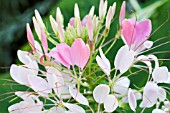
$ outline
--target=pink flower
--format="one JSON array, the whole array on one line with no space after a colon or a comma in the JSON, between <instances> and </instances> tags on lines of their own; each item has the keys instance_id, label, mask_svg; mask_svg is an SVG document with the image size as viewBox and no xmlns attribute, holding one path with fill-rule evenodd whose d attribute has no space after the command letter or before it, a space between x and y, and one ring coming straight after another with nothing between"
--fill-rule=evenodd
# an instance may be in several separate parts
<instances>
[{"instance_id":1,"label":"pink flower","mask_svg":"<svg viewBox=\"0 0 170 113\"><path fill-rule=\"evenodd\" d=\"M49 55L53 57L61 63L68 68L71 66L69 65L76 65L81 68L83 69L87 62L90 54L90 50L88 45L84 43L82 39L81 38L77 38L79 39L76 39L73 43L71 47L66 44L62 43L64 44L57 44L56 46L57 52L51 52Z\"/></svg>"},{"instance_id":2,"label":"pink flower","mask_svg":"<svg viewBox=\"0 0 170 113\"><path fill-rule=\"evenodd\" d=\"M136 21L132 19L124 19L122 22L122 34L125 42L129 47L131 50L135 51L149 38L152 28L151 22L150 20L146 20L139 22Z\"/></svg>"}]
</instances>

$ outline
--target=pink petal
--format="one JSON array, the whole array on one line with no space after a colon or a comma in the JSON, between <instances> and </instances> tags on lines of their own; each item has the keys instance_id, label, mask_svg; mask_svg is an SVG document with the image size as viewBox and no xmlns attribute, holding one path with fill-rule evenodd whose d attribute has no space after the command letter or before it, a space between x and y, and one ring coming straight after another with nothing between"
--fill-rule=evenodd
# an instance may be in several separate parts
<instances>
[{"instance_id":1,"label":"pink petal","mask_svg":"<svg viewBox=\"0 0 170 113\"><path fill-rule=\"evenodd\" d=\"M83 27L84 26L85 27L87 23L89 16L87 14L83 19L81 23Z\"/></svg>"},{"instance_id":2,"label":"pink petal","mask_svg":"<svg viewBox=\"0 0 170 113\"><path fill-rule=\"evenodd\" d=\"M73 63L71 62L73 62L71 58L71 48L66 44L57 44L56 46L57 52L53 52L49 53L49 56L51 56L61 63L65 66L69 68L71 64L72 66Z\"/></svg>"},{"instance_id":3,"label":"pink petal","mask_svg":"<svg viewBox=\"0 0 170 113\"><path fill-rule=\"evenodd\" d=\"M71 47L71 55L73 63L74 64L78 66L79 67L84 68L84 67L86 64L88 60L90 53L90 51L88 45L85 45L85 44L81 38L77 38L79 39L76 39L73 43Z\"/></svg>"},{"instance_id":4,"label":"pink petal","mask_svg":"<svg viewBox=\"0 0 170 113\"><path fill-rule=\"evenodd\" d=\"M150 20L146 20L141 22L140 22L136 25L135 29L136 33L136 36L134 42L136 46L136 48L137 48L145 42L149 37L152 30L152 25Z\"/></svg>"},{"instance_id":5,"label":"pink petal","mask_svg":"<svg viewBox=\"0 0 170 113\"><path fill-rule=\"evenodd\" d=\"M45 32L42 28L41 33L41 40L42 46L44 50L44 53L47 53L48 51L48 44Z\"/></svg>"},{"instance_id":6,"label":"pink petal","mask_svg":"<svg viewBox=\"0 0 170 113\"><path fill-rule=\"evenodd\" d=\"M34 41L34 37L31 30L30 26L27 22L26 28L27 32L27 38L29 43L32 48L33 50L35 46Z\"/></svg>"},{"instance_id":7,"label":"pink petal","mask_svg":"<svg viewBox=\"0 0 170 113\"><path fill-rule=\"evenodd\" d=\"M126 20L122 21L122 33L124 40L125 38L126 43L130 48L133 43L136 35L135 31L136 33L135 28L135 27L137 23L135 20L129 19L124 19Z\"/></svg>"},{"instance_id":8,"label":"pink petal","mask_svg":"<svg viewBox=\"0 0 170 113\"><path fill-rule=\"evenodd\" d=\"M76 18L72 17L69 22L70 25L73 26L74 26L75 19Z\"/></svg>"},{"instance_id":9,"label":"pink petal","mask_svg":"<svg viewBox=\"0 0 170 113\"><path fill-rule=\"evenodd\" d=\"M73 62L71 58L71 50L70 46L69 46L66 44L57 44L56 47L58 51L59 57L69 64L72 65L72 61Z\"/></svg>"},{"instance_id":10,"label":"pink petal","mask_svg":"<svg viewBox=\"0 0 170 113\"><path fill-rule=\"evenodd\" d=\"M126 9L126 3L125 0L122 4L119 17L119 22L121 26L123 19L124 21Z\"/></svg>"}]
</instances>

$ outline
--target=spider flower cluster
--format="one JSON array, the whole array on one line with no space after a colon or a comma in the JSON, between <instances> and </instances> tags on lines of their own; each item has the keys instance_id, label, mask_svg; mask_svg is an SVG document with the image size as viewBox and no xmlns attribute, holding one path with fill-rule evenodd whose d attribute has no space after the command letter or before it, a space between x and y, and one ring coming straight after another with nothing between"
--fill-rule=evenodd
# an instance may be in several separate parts
<instances>
[{"instance_id":1,"label":"spider flower cluster","mask_svg":"<svg viewBox=\"0 0 170 113\"><path fill-rule=\"evenodd\" d=\"M13 64L10 69L10 74L13 80L18 83L29 88L25 91L16 91L15 95L23 100L18 103L12 105L7 109L11 113L86 113L90 112L95 113L112 112L123 109L123 104L127 102L131 109L135 112L137 107L138 106L144 109L149 108L154 106L152 113L166 113L170 111L170 102L167 98L166 86L165 88L158 83L170 84L170 75L166 66L160 66L158 59L155 55L150 54L144 55L143 53L153 47L153 42L148 40L152 31L152 25L149 19L139 22L133 19L125 19L126 5L124 1L122 4L119 17L119 25L120 27L115 36L114 40L111 41L111 45L106 52L101 51L105 46L104 42L107 37L110 30L110 26L114 19L116 7L116 3L107 8L108 2L101 0L99 7L99 16L94 14L95 6L92 7L87 15L82 20L80 17L79 9L77 4L75 4L74 11L74 17L71 17L68 26L64 27L64 19L59 7L56 11L56 16L55 20L52 16L49 17L53 33L49 33L38 11L35 9L35 17L33 17L33 22L36 33L39 39L39 42L35 40L29 25L26 26L28 41L32 49L30 52L19 50L17 53L19 60L24 64L20 65ZM143 87L134 89L130 88L130 79L124 73L128 73L131 68L135 68L147 71L145 74L149 78ZM117 39L123 39L124 45L117 52L113 59L115 57L113 67L109 61L105 56L116 43ZM53 47L49 49L49 44L53 45ZM141 103L136 103L138 99Z\"/></svg>"}]
</instances>

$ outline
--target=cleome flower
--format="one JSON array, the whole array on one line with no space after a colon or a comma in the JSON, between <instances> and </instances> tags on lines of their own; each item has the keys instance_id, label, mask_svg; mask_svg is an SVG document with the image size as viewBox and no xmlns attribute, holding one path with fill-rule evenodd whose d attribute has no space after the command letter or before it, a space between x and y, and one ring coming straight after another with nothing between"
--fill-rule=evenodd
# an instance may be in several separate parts
<instances>
[{"instance_id":1,"label":"cleome flower","mask_svg":"<svg viewBox=\"0 0 170 113\"><path fill-rule=\"evenodd\" d=\"M168 97L169 95L169 89L168 85L170 84L170 74L167 66L163 66L159 61L159 58L153 54L144 54L145 52L150 50L154 44L152 41L148 40L151 35L152 27L152 23L149 19L139 22L135 20L128 18L125 19L126 5L125 0L122 4L119 17L119 29L116 34L114 39L106 42L108 34L112 35L114 34L109 34L112 22L114 22L114 18L116 7L116 2L108 8L108 1L100 0L98 16L94 13L96 8L93 5L88 14L87 13L81 20L78 4L76 3L74 7L74 17L71 17L66 27L64 24L64 17L59 7L56 10L56 19L51 14L49 18L52 30L52 33L47 29L38 11L35 9L35 16L33 16L33 21L35 32L38 36L38 40L35 39L29 24L26 25L27 36L28 42L31 48L30 52L19 50L17 51L18 58L22 64L20 65L12 64L10 70L10 75L15 82L26 87L25 91L15 90L14 95L17 97L12 99L14 102L18 97L22 100L8 107L8 111L11 113L86 113L102 113L106 112L109 113L130 110L134 112L139 112L138 107L143 109L141 112L148 108L153 108L152 113L168 113L170 110ZM134 83L129 76L137 74L142 71L144 72L144 76L148 77L146 81L139 86ZM110 51L120 37L125 44L117 51L115 55ZM111 57L108 56L107 52L111 52ZM110 43L112 43L107 49L106 45ZM124 109L128 104L129 108Z\"/></svg>"}]
</instances>

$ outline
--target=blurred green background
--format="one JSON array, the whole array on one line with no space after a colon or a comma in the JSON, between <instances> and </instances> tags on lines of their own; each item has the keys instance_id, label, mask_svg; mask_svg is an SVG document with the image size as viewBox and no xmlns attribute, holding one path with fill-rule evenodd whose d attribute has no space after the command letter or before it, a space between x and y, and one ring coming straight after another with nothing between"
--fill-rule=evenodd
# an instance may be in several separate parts
<instances>
[{"instance_id":1,"label":"blurred green background","mask_svg":"<svg viewBox=\"0 0 170 113\"><path fill-rule=\"evenodd\" d=\"M14 94L9 94L1 95L7 92L12 92L19 88L22 89L20 86L16 86L14 82L10 82L6 79L10 79L9 72L9 68L11 64L15 63L19 63L17 59L16 53L18 49L27 50L31 50L27 42L25 27L26 23L30 23L33 30L32 17L34 14L34 9L38 9L50 33L51 27L49 23L49 15L53 15L55 18L56 7L60 7L62 14L63 12L65 27L69 20L73 15L74 9L74 3L78 3L82 18L90 11L91 6L95 5L95 14L99 15L98 14L99 0L0 0L0 113L7 113L7 107L13 103L9 101L13 98L7 98ZM148 18L152 19L153 31L154 31L163 23L166 21L170 12L170 0L127 0L127 10L126 17L134 17L133 10L137 14L138 20L142 20ZM170 36L168 36L170 33L170 20L164 26L154 33L150 39L154 41L161 38L167 36L167 38L164 39L155 43L154 42L154 46L158 45L162 43L170 41ZM117 30L118 22L118 18L120 7L122 3L122 0L108 0L109 6L113 4L113 2L117 2L117 6L115 20L111 27L110 31L109 36L106 41L107 41L114 37ZM141 72L138 76L134 76L130 77L130 78L135 85L136 83L138 87L142 87L146 81L146 74ZM110 60L112 65L114 60L114 56L119 48L123 45L122 40L118 40L115 45L107 56ZM146 54L154 52L163 51L170 51L170 44L165 44L167 45L162 46L150 51ZM158 58L163 59L170 59L170 52L166 52L168 53L156 54ZM169 66L170 61L164 61L160 60L160 62L167 66L170 70L170 64ZM143 113L150 113L152 109L148 109ZM120 110L120 113L127 113L125 112ZM136 112L141 111L139 108ZM109 45L103 49L109 47ZM125 109L129 109L126 106ZM128 111L130 113L133 111Z\"/></svg>"}]
</instances>

